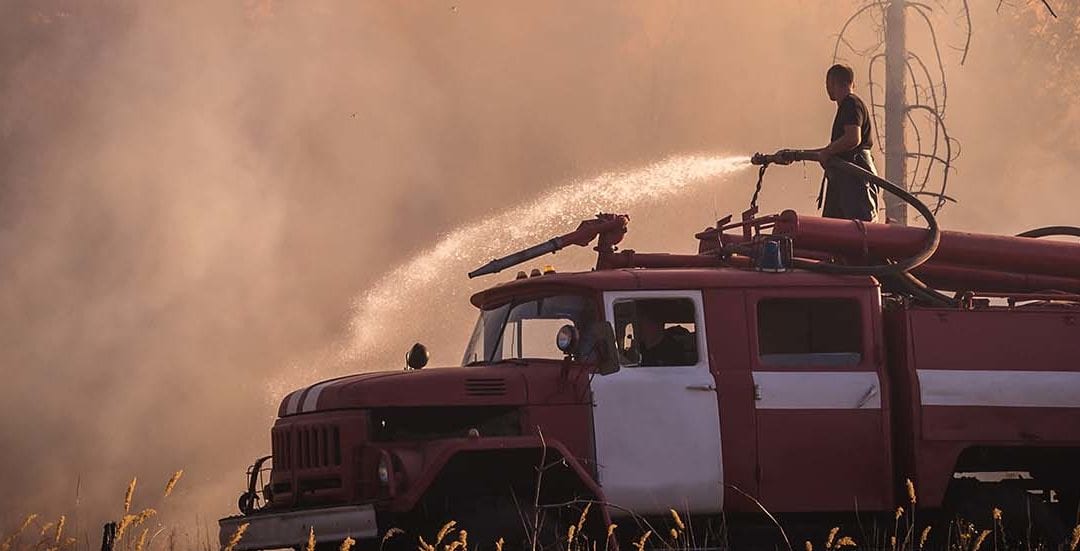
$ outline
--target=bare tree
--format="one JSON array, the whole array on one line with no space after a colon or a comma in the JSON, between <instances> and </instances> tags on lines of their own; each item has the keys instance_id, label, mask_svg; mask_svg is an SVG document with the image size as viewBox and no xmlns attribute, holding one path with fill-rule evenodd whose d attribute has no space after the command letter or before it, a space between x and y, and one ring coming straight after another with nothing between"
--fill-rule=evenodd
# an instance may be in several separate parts
<instances>
[{"instance_id":1,"label":"bare tree","mask_svg":"<svg viewBox=\"0 0 1080 551\"><path fill-rule=\"evenodd\" d=\"M948 101L948 90L945 67L935 25L935 9L927 4L910 0L868 0L851 15L841 28L834 47L833 62L842 60L842 51L869 58L868 85L870 104L879 150L885 155L885 177L916 194L933 198L932 210L936 215L947 202L956 202L948 194L948 180L960 151L959 143L948 131L946 120ZM918 52L909 48L906 35L909 15L918 24L925 25L930 38L929 44L918 50L933 53L929 66ZM959 63L964 65L972 42L971 11L967 0L959 0L958 13L965 36ZM898 223L907 224L906 204L888 195L886 199L886 219ZM867 45L857 45L850 35L856 22L869 22L873 37ZM880 78L874 71L882 60L884 67L884 104L875 99L881 95ZM885 135L882 141L877 115L884 113ZM908 127L915 142L913 151L908 146ZM1052 16L1057 17L1047 0L1041 1ZM949 8L939 0L937 9L946 13ZM931 184L934 174L940 174L940 179ZM906 89L910 82L911 94Z\"/></svg>"}]
</instances>

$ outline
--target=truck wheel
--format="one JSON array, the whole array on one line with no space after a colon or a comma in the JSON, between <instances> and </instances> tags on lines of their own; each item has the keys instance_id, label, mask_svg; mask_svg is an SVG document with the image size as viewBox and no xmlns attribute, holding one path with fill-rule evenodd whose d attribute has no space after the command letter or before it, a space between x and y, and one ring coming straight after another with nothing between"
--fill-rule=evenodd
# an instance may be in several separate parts
<instances>
[{"instance_id":1,"label":"truck wheel","mask_svg":"<svg viewBox=\"0 0 1080 551\"><path fill-rule=\"evenodd\" d=\"M443 545L457 538L460 530L466 530L469 550L489 551L496 548L495 542L502 538L504 551L531 550L533 537L537 539L537 549L566 549L569 528L580 520L582 510L569 507L542 508L539 516L540 526L538 532L531 528L537 517L532 503L523 503L520 496L516 502L510 495L476 497L453 504L446 517L458 523L444 541ZM593 506L582 529L583 534L575 534L575 540L579 543L590 541L600 541L605 535L599 510ZM439 529L439 523L428 522L429 531ZM432 544L429 534L425 534L425 540ZM597 548L603 551L603 545L598 543Z\"/></svg>"},{"instance_id":2,"label":"truck wheel","mask_svg":"<svg viewBox=\"0 0 1080 551\"><path fill-rule=\"evenodd\" d=\"M525 548L529 534L521 519L531 519L531 507L522 505L520 509L511 496L501 495L497 496L481 496L455 504L450 511L457 522L455 529L448 539L456 538L460 530L467 530L470 549L490 550L495 549L495 542L501 538L507 551Z\"/></svg>"},{"instance_id":3,"label":"truck wheel","mask_svg":"<svg viewBox=\"0 0 1080 551\"><path fill-rule=\"evenodd\" d=\"M1065 539L1067 532L1059 517L1039 495L1033 495L1021 487L1000 483L961 483L950 489L944 505L938 534L948 534L950 529L954 535L960 522L972 523L977 530L994 529L993 510L998 509L1002 511L1000 525L1003 537L1011 542L1035 544L1041 542L1054 549Z\"/></svg>"}]
</instances>

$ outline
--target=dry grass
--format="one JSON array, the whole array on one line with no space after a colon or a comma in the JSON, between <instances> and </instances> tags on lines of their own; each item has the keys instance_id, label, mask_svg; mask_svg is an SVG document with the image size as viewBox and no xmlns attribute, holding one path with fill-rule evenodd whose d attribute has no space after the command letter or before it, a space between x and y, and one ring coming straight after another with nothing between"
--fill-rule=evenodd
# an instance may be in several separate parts
<instances>
[{"instance_id":1,"label":"dry grass","mask_svg":"<svg viewBox=\"0 0 1080 551\"><path fill-rule=\"evenodd\" d=\"M991 531L989 530L982 530L975 543L972 551L979 551L979 550L987 537Z\"/></svg>"},{"instance_id":2,"label":"dry grass","mask_svg":"<svg viewBox=\"0 0 1080 551\"><path fill-rule=\"evenodd\" d=\"M456 525L456 521L451 520L444 525L442 527L437 534L434 546L438 546L443 540L446 536Z\"/></svg>"},{"instance_id":3,"label":"dry grass","mask_svg":"<svg viewBox=\"0 0 1080 551\"><path fill-rule=\"evenodd\" d=\"M678 513L675 509L670 509L670 512L677 529L678 530L684 532L686 531L686 526L683 522Z\"/></svg>"},{"instance_id":4,"label":"dry grass","mask_svg":"<svg viewBox=\"0 0 1080 551\"><path fill-rule=\"evenodd\" d=\"M54 541L54 545L59 546L62 539L63 533L66 523L66 515L61 515L58 520L57 525Z\"/></svg>"},{"instance_id":5,"label":"dry grass","mask_svg":"<svg viewBox=\"0 0 1080 551\"><path fill-rule=\"evenodd\" d=\"M244 523L239 525L230 538L223 551L233 551L242 539L243 536L249 526L249 523Z\"/></svg>"},{"instance_id":6,"label":"dry grass","mask_svg":"<svg viewBox=\"0 0 1080 551\"><path fill-rule=\"evenodd\" d=\"M435 546L427 543L424 539L422 535L418 537L418 551L435 551Z\"/></svg>"},{"instance_id":7,"label":"dry grass","mask_svg":"<svg viewBox=\"0 0 1080 551\"><path fill-rule=\"evenodd\" d=\"M133 497L137 482L137 477L134 477L130 483L125 494L124 503L124 512L129 513L131 508L132 502Z\"/></svg>"},{"instance_id":8,"label":"dry grass","mask_svg":"<svg viewBox=\"0 0 1080 551\"><path fill-rule=\"evenodd\" d=\"M184 471L182 469L175 472L173 476L170 478L166 485L164 490L163 497L169 497L175 488L178 482L182 476Z\"/></svg>"},{"instance_id":9,"label":"dry grass","mask_svg":"<svg viewBox=\"0 0 1080 551\"><path fill-rule=\"evenodd\" d=\"M652 534L652 530L648 530L634 543L634 547L639 551L643 551L647 542Z\"/></svg>"},{"instance_id":10,"label":"dry grass","mask_svg":"<svg viewBox=\"0 0 1080 551\"><path fill-rule=\"evenodd\" d=\"M829 532L825 544L825 550L832 550L835 539L840 530L840 527L833 527Z\"/></svg>"},{"instance_id":11,"label":"dry grass","mask_svg":"<svg viewBox=\"0 0 1080 551\"><path fill-rule=\"evenodd\" d=\"M991 526L980 528L969 522L954 522L945 544L931 542L932 526L916 526L915 515L917 500L915 484L906 480L906 503L893 509L891 531L865 533L857 539L838 526L822 532L824 551L924 551L930 541L933 548L948 551L1051 551L1017 535L1005 533L1006 514L998 507L991 508L983 518L990 521ZM177 551L177 528L155 542L155 537L166 529L162 523L153 528L147 523L158 518L158 510L151 507L137 509L137 478L132 478L124 494L122 515L116 525L114 551ZM76 539L67 535L70 522L68 516L62 515L53 520L46 520L35 514L30 514L0 541L0 551L91 551L96 547L86 538L85 547L80 548ZM695 547L692 527L676 509L669 509L668 525L637 522L641 531L624 539L634 551L686 551ZM556 542L543 542L542 551L605 551L616 536L617 524L610 523L596 535L585 528L590 515L600 514L592 510L593 501L584 502L576 521L570 520ZM494 541L469 541L469 531L451 519L439 527L432 544L418 535L417 551L474 551L492 549L503 551L506 543L502 537ZM239 526L221 549L225 551L234 551L250 525L245 523ZM159 499L167 499L176 489L184 471L180 469L169 478ZM1080 523L1058 549L1077 551L1080 546ZM390 540L407 535L402 529L390 528L378 542L380 551ZM196 551L215 551L207 530L205 542L179 547ZM338 551L354 551L358 542L350 537L338 543ZM310 528L304 551L315 551L317 546L316 532ZM804 551L814 551L815 544L808 540L804 542ZM775 522L775 518L765 509L764 514Z\"/></svg>"},{"instance_id":12,"label":"dry grass","mask_svg":"<svg viewBox=\"0 0 1080 551\"><path fill-rule=\"evenodd\" d=\"M928 525L922 530L920 535L918 547L920 551L924 549L929 536L931 532L932 526Z\"/></svg>"},{"instance_id":13,"label":"dry grass","mask_svg":"<svg viewBox=\"0 0 1080 551\"><path fill-rule=\"evenodd\" d=\"M144 528L141 533L135 545L135 551L143 551L146 542L146 538L149 532L149 528Z\"/></svg>"},{"instance_id":14,"label":"dry grass","mask_svg":"<svg viewBox=\"0 0 1080 551\"><path fill-rule=\"evenodd\" d=\"M0 551L90 551L97 548L97 542L90 542L92 533L84 531L81 535L82 541L67 534L70 524L68 515L61 515L54 521L42 521L38 514L31 514L26 516L23 522L0 541ZM147 507L132 513L136 500L137 476L126 487L123 498L122 507L123 511L118 521L112 523L115 527L113 548L117 551L152 551L154 547L154 538L167 529L160 522L153 528L147 524L158 515L158 510L152 507ZM165 485L165 491L160 500L168 498L174 491L183 471L176 472ZM176 551L176 529L173 528L162 547L170 551ZM22 541L33 525L38 537L32 541ZM137 538L123 539L126 535L137 528L142 528ZM210 551L208 543L202 546L206 551ZM192 550L201 546L188 545ZM74 528L78 528L77 516Z\"/></svg>"},{"instance_id":15,"label":"dry grass","mask_svg":"<svg viewBox=\"0 0 1080 551\"><path fill-rule=\"evenodd\" d=\"M381 551L387 542L397 536L404 534L404 531L400 529L395 527L396 528L390 528L383 536L380 541L379 549Z\"/></svg>"},{"instance_id":16,"label":"dry grass","mask_svg":"<svg viewBox=\"0 0 1080 551\"><path fill-rule=\"evenodd\" d=\"M156 515L157 511L151 508L147 508L136 514L125 514L118 525L116 535L116 541L120 541L128 528L133 528L141 526L148 520Z\"/></svg>"}]
</instances>

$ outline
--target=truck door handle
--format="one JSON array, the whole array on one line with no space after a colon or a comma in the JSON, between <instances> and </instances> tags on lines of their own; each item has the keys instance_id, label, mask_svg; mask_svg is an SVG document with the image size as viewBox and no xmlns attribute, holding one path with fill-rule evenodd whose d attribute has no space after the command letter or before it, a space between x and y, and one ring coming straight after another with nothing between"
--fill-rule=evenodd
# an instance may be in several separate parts
<instances>
[{"instance_id":1,"label":"truck door handle","mask_svg":"<svg viewBox=\"0 0 1080 551\"><path fill-rule=\"evenodd\" d=\"M877 384L871 386L857 403L855 407L859 409L863 408L873 397L877 395Z\"/></svg>"},{"instance_id":2,"label":"truck door handle","mask_svg":"<svg viewBox=\"0 0 1080 551\"><path fill-rule=\"evenodd\" d=\"M686 387L688 390L709 391L715 391L718 389L714 385L710 384L706 385L689 385Z\"/></svg>"}]
</instances>

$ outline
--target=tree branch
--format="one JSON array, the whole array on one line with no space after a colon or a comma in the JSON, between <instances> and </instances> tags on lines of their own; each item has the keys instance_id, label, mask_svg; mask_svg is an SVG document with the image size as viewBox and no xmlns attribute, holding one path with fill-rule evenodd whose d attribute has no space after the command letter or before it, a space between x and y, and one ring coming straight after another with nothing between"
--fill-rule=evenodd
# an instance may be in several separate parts
<instances>
[{"instance_id":1,"label":"tree branch","mask_svg":"<svg viewBox=\"0 0 1080 551\"><path fill-rule=\"evenodd\" d=\"M910 158L914 158L916 162L915 166L912 172L911 184L909 186L909 190L914 188L915 181L918 177L920 164L923 158L922 154L922 145L921 134L917 125L911 115L910 111L906 111L905 115L915 133L916 141L916 149L921 155L906 154Z\"/></svg>"},{"instance_id":2,"label":"tree branch","mask_svg":"<svg viewBox=\"0 0 1080 551\"><path fill-rule=\"evenodd\" d=\"M918 55L912 52L908 52L907 59L915 61L922 68L923 72L929 83L928 88L930 92L929 97L931 101L930 105L934 110L939 112L939 104L936 91L931 77L928 68ZM933 143L930 154L937 155L939 146L939 124L940 118L933 118L934 125L933 134ZM928 163L922 186L922 188L930 181L931 167ZM946 90L943 86L943 95Z\"/></svg>"},{"instance_id":3,"label":"tree branch","mask_svg":"<svg viewBox=\"0 0 1080 551\"><path fill-rule=\"evenodd\" d=\"M937 162L945 165L950 164L946 160L939 156L931 154L920 152L910 152L905 155L910 158L921 159L928 159L932 162ZM917 190L921 192L924 190Z\"/></svg>"},{"instance_id":4,"label":"tree branch","mask_svg":"<svg viewBox=\"0 0 1080 551\"><path fill-rule=\"evenodd\" d=\"M922 195L936 197L942 200L953 203L959 203L956 199L939 193L922 191L915 191L911 194L918 196Z\"/></svg>"},{"instance_id":5,"label":"tree branch","mask_svg":"<svg viewBox=\"0 0 1080 551\"><path fill-rule=\"evenodd\" d=\"M930 33L931 38L939 68L939 72L941 77L941 83L943 91L943 96L939 108L939 112L943 117L947 108L947 85L943 61L941 56L940 49L935 30L927 12L932 11L931 7L915 2L907 2L906 6L911 8L922 17L925 22Z\"/></svg>"},{"instance_id":6,"label":"tree branch","mask_svg":"<svg viewBox=\"0 0 1080 551\"><path fill-rule=\"evenodd\" d=\"M840 45L842 42L858 54L858 51L849 44L844 37L847 30L851 23L864 13L874 7L881 7L882 4L879 0L872 3L864 6L858 10L845 22L837 36L837 39L834 45L833 62L834 64L838 59L838 53ZM881 43L880 41L876 47L880 47Z\"/></svg>"},{"instance_id":7,"label":"tree branch","mask_svg":"<svg viewBox=\"0 0 1080 551\"><path fill-rule=\"evenodd\" d=\"M969 9L968 0L963 0L963 10L966 22L966 38L960 63L962 67L966 60L970 47L973 31L971 20L970 7Z\"/></svg>"},{"instance_id":8,"label":"tree branch","mask_svg":"<svg viewBox=\"0 0 1080 551\"><path fill-rule=\"evenodd\" d=\"M949 136L943 120L940 113L930 106L919 104L907 106L907 111L911 111L918 110L925 111L938 121L943 136L946 149L945 163L943 169L943 175L942 184L939 193L942 197L946 195L949 173L951 168L951 164L954 159L952 152L952 138ZM944 204L944 200L940 199L933 210L935 215Z\"/></svg>"}]
</instances>

